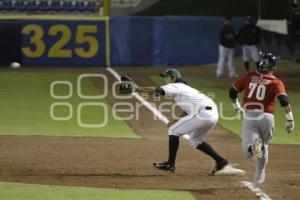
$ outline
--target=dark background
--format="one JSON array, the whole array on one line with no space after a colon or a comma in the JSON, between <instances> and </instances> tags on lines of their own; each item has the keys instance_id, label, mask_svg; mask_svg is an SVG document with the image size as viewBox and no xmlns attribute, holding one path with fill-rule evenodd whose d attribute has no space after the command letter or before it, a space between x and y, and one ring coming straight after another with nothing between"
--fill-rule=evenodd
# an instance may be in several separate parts
<instances>
[{"instance_id":1,"label":"dark background","mask_svg":"<svg viewBox=\"0 0 300 200\"><path fill-rule=\"evenodd\" d=\"M147 9L137 13L135 15L153 16L172 15L178 15L201 16L225 16L240 17L249 15L251 16L258 17L259 13L259 2L261 2L261 18L266 19L281 19L287 16L289 0L224 0L162 0Z\"/></svg>"},{"instance_id":2,"label":"dark background","mask_svg":"<svg viewBox=\"0 0 300 200\"><path fill-rule=\"evenodd\" d=\"M0 65L3 66L10 65L11 62L17 62L21 63L22 59L22 55L21 50L22 42L21 31L22 25L20 21L12 20L5 20L0 22Z\"/></svg>"}]
</instances>

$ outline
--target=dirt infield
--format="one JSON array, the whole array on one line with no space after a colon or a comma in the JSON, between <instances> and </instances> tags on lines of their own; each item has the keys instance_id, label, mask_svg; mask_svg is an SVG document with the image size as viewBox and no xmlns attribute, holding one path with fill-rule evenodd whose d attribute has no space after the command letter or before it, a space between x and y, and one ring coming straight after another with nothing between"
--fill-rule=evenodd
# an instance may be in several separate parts
<instances>
[{"instance_id":1,"label":"dirt infield","mask_svg":"<svg viewBox=\"0 0 300 200\"><path fill-rule=\"evenodd\" d=\"M209 175L213 167L213 162L205 155L191 148L187 142L182 137L177 162L177 170L175 174L170 174L157 171L152 166L152 162L165 160L167 156L167 127L159 121L155 121L151 112L143 107L139 110L141 114L139 120L131 120L127 123L143 139L114 139L92 138L46 137L38 136L34 137L0 136L0 181L11 181L31 183L112 188L157 189L186 190L191 191L197 199L257 199L257 197L239 182L244 180L252 181L253 163L242 158L240 139L223 128L218 126L213 130L208 140L221 154L234 163L239 163L238 167L244 169L247 173L244 177L234 176L213 177ZM268 167L266 184L261 188L273 199L298 199L300 195L300 162L298 158L299 147L294 145L270 145L270 161ZM130 69L122 68L117 71L132 75L139 85L148 86L153 84L147 77L158 73L161 69L153 68L140 68ZM61 69L61 71L84 72L92 72L106 74L111 85L114 79L105 69ZM199 74L199 68L187 68L183 70L186 76L194 76ZM112 94L109 94L108 99L111 104L120 101L113 98ZM97 80L93 80L96 87L102 87ZM22 71L36 71L32 69L22 69ZM130 101L135 102L132 98Z\"/></svg>"}]
</instances>

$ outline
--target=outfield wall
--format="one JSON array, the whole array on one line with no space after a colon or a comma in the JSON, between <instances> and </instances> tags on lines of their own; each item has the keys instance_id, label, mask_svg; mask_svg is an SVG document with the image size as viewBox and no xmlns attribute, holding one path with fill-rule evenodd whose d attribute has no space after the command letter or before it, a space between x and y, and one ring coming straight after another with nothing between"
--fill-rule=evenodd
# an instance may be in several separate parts
<instances>
[{"instance_id":1,"label":"outfield wall","mask_svg":"<svg viewBox=\"0 0 300 200\"><path fill-rule=\"evenodd\" d=\"M89 20L65 19L24 19L16 22L15 34L9 33L11 35L10 40L16 41L14 48L15 51L2 51L5 58L5 62L19 61L24 66L106 66L141 66L182 65L195 65L216 62L218 54L218 32L223 23L223 17L181 17L169 16L165 17L114 17ZM234 25L238 29L242 24L244 19L233 19ZM6 43L7 33L0 32L1 41ZM0 22L1 30L8 27ZM8 47L13 45L7 42ZM237 54L241 53L238 47Z\"/></svg>"},{"instance_id":2,"label":"outfield wall","mask_svg":"<svg viewBox=\"0 0 300 200\"><path fill-rule=\"evenodd\" d=\"M218 53L218 33L220 28L223 24L223 17L180 17L170 16L168 17L112 17L110 21L111 29L110 39L111 55L111 64L116 65L193 65L210 63L217 61ZM240 28L244 20L242 19L234 19L233 21L235 28ZM237 49L237 54L239 54L241 50Z\"/></svg>"}]
</instances>

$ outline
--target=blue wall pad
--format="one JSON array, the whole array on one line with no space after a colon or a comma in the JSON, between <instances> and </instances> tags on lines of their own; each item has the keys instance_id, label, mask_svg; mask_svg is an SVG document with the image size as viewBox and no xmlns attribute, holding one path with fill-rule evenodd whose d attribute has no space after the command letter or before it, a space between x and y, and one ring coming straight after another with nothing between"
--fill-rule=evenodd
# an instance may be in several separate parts
<instances>
[{"instance_id":1,"label":"blue wall pad","mask_svg":"<svg viewBox=\"0 0 300 200\"><path fill-rule=\"evenodd\" d=\"M111 55L111 62L113 66L140 65L196 65L217 62L218 54L218 36L219 30L223 24L224 17L184 17L169 16L165 17L110 17L110 33ZM233 18L233 24L236 30L240 28L244 22L244 18ZM236 54L240 54L240 48L237 47Z\"/></svg>"}]
</instances>

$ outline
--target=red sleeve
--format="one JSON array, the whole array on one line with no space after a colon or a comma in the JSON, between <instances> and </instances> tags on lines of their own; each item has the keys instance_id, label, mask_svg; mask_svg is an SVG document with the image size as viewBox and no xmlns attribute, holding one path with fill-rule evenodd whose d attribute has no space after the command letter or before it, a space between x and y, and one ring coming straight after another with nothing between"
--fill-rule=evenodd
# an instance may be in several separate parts
<instances>
[{"instance_id":1,"label":"red sleeve","mask_svg":"<svg viewBox=\"0 0 300 200\"><path fill-rule=\"evenodd\" d=\"M280 95L287 95L285 89L285 87L282 81L280 79L276 84L275 90L276 96L276 97Z\"/></svg>"},{"instance_id":2,"label":"red sleeve","mask_svg":"<svg viewBox=\"0 0 300 200\"><path fill-rule=\"evenodd\" d=\"M235 81L232 86L236 91L241 92L244 88L248 78L248 74L244 76Z\"/></svg>"}]
</instances>

